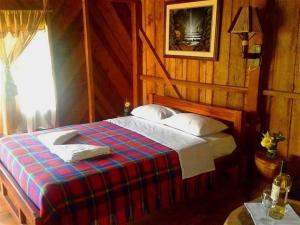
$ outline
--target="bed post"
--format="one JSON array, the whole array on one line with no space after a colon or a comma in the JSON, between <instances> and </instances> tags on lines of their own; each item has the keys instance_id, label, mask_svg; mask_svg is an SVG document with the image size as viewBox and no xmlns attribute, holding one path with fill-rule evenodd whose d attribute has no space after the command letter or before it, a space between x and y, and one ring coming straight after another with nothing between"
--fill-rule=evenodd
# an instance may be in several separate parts
<instances>
[{"instance_id":1,"label":"bed post","mask_svg":"<svg viewBox=\"0 0 300 225\"><path fill-rule=\"evenodd\" d=\"M142 82L139 78L139 77L142 73L142 45L141 40L137 37L140 37L138 35L140 28L142 24L141 22L142 20L142 8L141 1L139 0L135 0L137 1L131 1L130 5L131 13L132 38L132 66L133 88L133 107L135 107L141 104L142 96Z\"/></svg>"}]
</instances>

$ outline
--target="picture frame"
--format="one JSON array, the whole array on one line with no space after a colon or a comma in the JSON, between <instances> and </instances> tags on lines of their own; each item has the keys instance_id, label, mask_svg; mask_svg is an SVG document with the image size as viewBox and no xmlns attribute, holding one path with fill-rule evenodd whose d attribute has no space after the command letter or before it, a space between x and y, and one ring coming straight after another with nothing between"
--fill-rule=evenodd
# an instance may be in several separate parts
<instances>
[{"instance_id":1,"label":"picture frame","mask_svg":"<svg viewBox=\"0 0 300 225\"><path fill-rule=\"evenodd\" d=\"M219 30L219 26L221 18L220 11L220 4L219 0L194 0L190 1L179 1L166 2L165 7L165 22L164 53L165 57L177 57L194 58L210 60L217 60L218 56Z\"/></svg>"}]
</instances>

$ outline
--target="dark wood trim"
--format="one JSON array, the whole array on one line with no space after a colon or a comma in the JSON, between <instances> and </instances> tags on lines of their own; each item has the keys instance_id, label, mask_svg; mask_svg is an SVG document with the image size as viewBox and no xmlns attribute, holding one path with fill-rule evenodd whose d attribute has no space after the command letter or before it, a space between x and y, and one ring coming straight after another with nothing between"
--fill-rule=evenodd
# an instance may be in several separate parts
<instances>
[{"instance_id":1,"label":"dark wood trim","mask_svg":"<svg viewBox=\"0 0 300 225\"><path fill-rule=\"evenodd\" d=\"M139 75L142 71L143 58L142 49L142 43L138 35L139 30L142 28L142 7L141 2L131 2L130 7L131 11L131 15L132 37L132 66L133 88L133 107L137 106L141 103L142 99L142 83L140 79L139 80Z\"/></svg>"},{"instance_id":2,"label":"dark wood trim","mask_svg":"<svg viewBox=\"0 0 300 225\"><path fill-rule=\"evenodd\" d=\"M295 99L299 100L300 98L300 93L289 92L273 90L263 90L263 95L265 96L282 97L282 98Z\"/></svg>"},{"instance_id":3,"label":"dark wood trim","mask_svg":"<svg viewBox=\"0 0 300 225\"><path fill-rule=\"evenodd\" d=\"M202 88L214 90L220 90L229 92L242 93L247 94L248 90L248 88L235 86L220 85L216 84L203 83L199 82L182 80L174 79L170 79L170 81L173 85L180 86L190 87L197 88ZM142 80L159 83L161 84L163 81L163 79L159 77L148 75L140 75L140 79Z\"/></svg>"},{"instance_id":4,"label":"dark wood trim","mask_svg":"<svg viewBox=\"0 0 300 225\"><path fill-rule=\"evenodd\" d=\"M94 122L95 120L95 111L94 82L93 73L92 56L91 45L90 36L91 32L90 31L89 16L88 9L87 0L82 0L83 21L84 31L84 38L85 56L86 66L88 97L88 105L89 111L88 109L89 117L89 122Z\"/></svg>"},{"instance_id":5,"label":"dark wood trim","mask_svg":"<svg viewBox=\"0 0 300 225\"><path fill-rule=\"evenodd\" d=\"M165 67L164 63L163 63L155 49L151 43L151 42L147 36L144 30L142 29L139 30L139 35L143 42L145 42L150 49L156 61L162 70L163 72L163 74L161 75L166 84L170 87L171 90L177 98L182 98L182 97L176 87L173 86L170 81L170 77L171 77L169 73Z\"/></svg>"}]
</instances>

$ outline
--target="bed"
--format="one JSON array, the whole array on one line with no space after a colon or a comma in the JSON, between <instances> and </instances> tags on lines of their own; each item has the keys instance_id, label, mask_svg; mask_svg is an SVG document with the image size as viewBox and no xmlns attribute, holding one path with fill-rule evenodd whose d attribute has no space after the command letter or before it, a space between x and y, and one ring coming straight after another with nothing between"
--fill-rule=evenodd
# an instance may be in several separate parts
<instances>
[{"instance_id":1,"label":"bed","mask_svg":"<svg viewBox=\"0 0 300 225\"><path fill-rule=\"evenodd\" d=\"M55 129L53 130L76 129L82 134L74 141L82 143L110 145L114 150L114 154L72 164L67 164L49 152L46 147L41 144L36 137L40 132L16 135L6 137L1 140L1 150L0 173L2 194L11 211L21 224L125 224L129 221L135 220L148 213L168 207L178 201L204 193L210 173L206 173L183 180L177 152L144 136L107 121L75 125ZM216 169L220 170L227 165L238 165L242 156L243 124L243 113L240 111L204 105L162 96L150 95L149 102L174 108L183 111L209 116L227 122L230 127L229 132L234 136L238 147L231 154L221 154L215 161Z\"/></svg>"}]
</instances>

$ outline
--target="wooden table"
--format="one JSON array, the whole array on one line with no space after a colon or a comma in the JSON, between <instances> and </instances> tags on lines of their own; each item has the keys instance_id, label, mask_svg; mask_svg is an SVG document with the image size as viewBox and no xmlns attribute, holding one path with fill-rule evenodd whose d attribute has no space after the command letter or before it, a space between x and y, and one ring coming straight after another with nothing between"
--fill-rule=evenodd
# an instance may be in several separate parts
<instances>
[{"instance_id":1,"label":"wooden table","mask_svg":"<svg viewBox=\"0 0 300 225\"><path fill-rule=\"evenodd\" d=\"M254 224L250 215L244 205L242 205L231 212L229 216L227 218L224 224L225 225L254 225ZM288 200L288 203L292 206L296 213L300 216L300 201L290 200Z\"/></svg>"}]
</instances>

